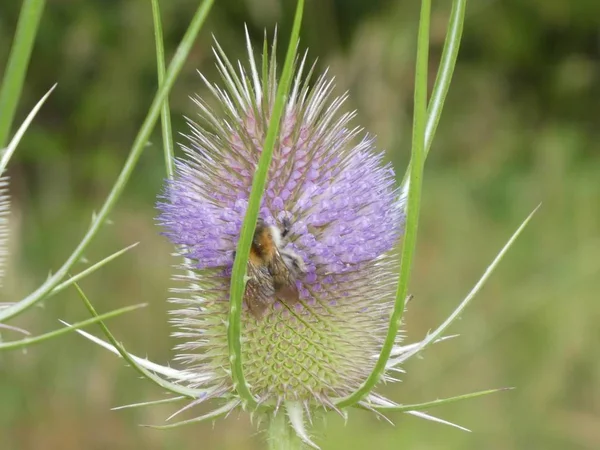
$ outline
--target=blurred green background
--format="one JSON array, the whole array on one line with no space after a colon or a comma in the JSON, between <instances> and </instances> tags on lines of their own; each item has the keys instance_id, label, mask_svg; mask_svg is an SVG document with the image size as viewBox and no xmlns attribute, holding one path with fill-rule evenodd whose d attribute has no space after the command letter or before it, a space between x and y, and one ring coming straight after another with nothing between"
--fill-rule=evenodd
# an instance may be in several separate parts
<instances>
[{"instance_id":1,"label":"blurred green background","mask_svg":"<svg viewBox=\"0 0 600 450\"><path fill-rule=\"evenodd\" d=\"M402 383L380 387L382 392L398 402L409 403L494 387L513 386L518 389L429 411L474 430L471 434L404 415L390 415L396 428L366 412L353 411L347 424L332 414L316 436L323 449L600 449L600 146L600 3L596 0L475 0L469 2L462 48L450 93L426 169L417 258L411 290L415 297L406 316L407 341L415 341L440 323L465 295L516 227L540 201L542 208L475 302L451 331L461 336L433 347L407 365ZM10 261L1 300L16 300L31 292L71 253L114 181L157 87L151 10L149 1L55 0L46 5L16 120L18 124L54 81L59 85L35 120L10 165L12 203ZM161 398L162 393L109 353L72 334L23 351L0 354L0 446L1 450L78 449L262 449L263 437L242 413L223 420L168 432L139 428L138 423L161 423L175 408L167 406L113 412L110 407ZM337 81L336 93L350 92L349 108L359 109L356 122L375 135L401 177L409 154L413 78L418 2L391 0L308 0L300 42L323 71L328 66ZM133 352L164 364L173 356L166 302L173 262L172 249L154 224L154 203L164 177L161 137L155 132L121 201L86 257L91 263L137 240L140 246L81 283L100 311L146 301L149 307L110 322L113 331ZM195 70L217 80L210 43L213 33L232 59L244 58L243 24L247 23L257 46L265 27L271 35L276 22L287 37L295 1L272 0L218 0L170 97L175 133L186 133L182 115L195 115L189 94L207 94ZM12 322L37 334L58 327L58 319L81 320L89 317L74 292L65 292ZM173 51L198 3L194 0L161 1L168 55ZM0 74L4 69L21 1L0 2ZM431 83L439 58L451 1L435 1L432 22Z\"/></svg>"}]
</instances>

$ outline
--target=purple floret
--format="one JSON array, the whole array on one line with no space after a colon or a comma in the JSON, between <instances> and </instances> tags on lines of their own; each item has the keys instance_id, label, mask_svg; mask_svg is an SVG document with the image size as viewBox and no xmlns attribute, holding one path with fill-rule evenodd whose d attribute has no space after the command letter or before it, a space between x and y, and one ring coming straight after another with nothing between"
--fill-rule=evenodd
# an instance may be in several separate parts
<instances>
[{"instance_id":1,"label":"purple floret","mask_svg":"<svg viewBox=\"0 0 600 450\"><path fill-rule=\"evenodd\" d=\"M393 248L398 241L403 228L403 210L395 184L394 170L384 163L382 153L375 151L373 139L366 137L355 143L360 130L347 128L353 112L335 118L344 98L336 99L330 108L325 108L332 86L321 76L314 89L320 95L295 97L289 105L274 153L259 215L268 223L280 225L283 218L291 219L292 227L288 246L303 258L308 270L299 287L303 298L309 299L321 291L323 285L339 281L336 275L359 271L363 264L371 262ZM182 247L198 269L219 268L230 269L245 212L254 173L265 137L266 122L256 119L252 108L234 112L242 119L233 126L225 114L221 117L202 107L202 118L218 125L218 133L211 133L198 124L192 124L191 146L184 148L188 158L177 162L175 179L167 183L162 202L158 206L160 211L159 220L171 242Z\"/></svg>"}]
</instances>

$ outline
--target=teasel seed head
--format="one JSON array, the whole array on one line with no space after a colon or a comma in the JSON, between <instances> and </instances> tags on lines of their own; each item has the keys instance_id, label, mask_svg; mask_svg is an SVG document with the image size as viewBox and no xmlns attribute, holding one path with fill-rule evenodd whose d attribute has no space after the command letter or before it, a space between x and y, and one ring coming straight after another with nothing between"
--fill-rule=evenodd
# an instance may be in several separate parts
<instances>
[{"instance_id":1,"label":"teasel seed head","mask_svg":"<svg viewBox=\"0 0 600 450\"><path fill-rule=\"evenodd\" d=\"M273 153L259 215L266 224L281 228L285 222L291 225L283 250L299 255L307 270L296 279L300 299L296 303L277 298L262 317L255 317L246 307L242 313L242 358L245 378L259 406L276 410L282 405L301 405L306 412L321 408L336 409L335 400L352 394L365 381L374 366L386 334L395 296L399 260L397 249L403 230L404 216L403 201L396 184L394 171L375 147L374 139L350 124L356 113L342 111L348 95L333 97L334 83L325 72L310 85L315 66L308 68L306 54L296 62L296 70ZM175 179L167 181L159 206L159 222L185 262L179 266L177 279L186 286L177 288L172 322L176 329L178 360L184 365L188 386L205 390L203 401L210 398L236 399L236 387L232 380L227 337L231 270L254 175L262 149L277 88L275 57L264 54L261 77L248 39L249 69L238 63L236 70L217 43L215 52L223 86L204 81L219 103L215 109L198 96L193 99L199 109L199 121L188 120L190 131L183 158L177 161Z\"/></svg>"}]
</instances>

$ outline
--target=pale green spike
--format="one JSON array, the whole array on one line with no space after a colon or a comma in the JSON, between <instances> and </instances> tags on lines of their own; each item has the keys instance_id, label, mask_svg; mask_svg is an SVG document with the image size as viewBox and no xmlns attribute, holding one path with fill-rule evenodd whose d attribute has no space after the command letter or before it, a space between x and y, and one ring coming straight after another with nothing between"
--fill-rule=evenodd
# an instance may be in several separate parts
<instances>
[{"instance_id":1,"label":"pale green spike","mask_svg":"<svg viewBox=\"0 0 600 450\"><path fill-rule=\"evenodd\" d=\"M18 327L5 324L0 324L0 328L3 329L7 330L21 333L29 336L31 333L24 329Z\"/></svg>"},{"instance_id":2,"label":"pale green spike","mask_svg":"<svg viewBox=\"0 0 600 450\"><path fill-rule=\"evenodd\" d=\"M116 340L102 321L98 323L107 338L122 357L139 373L143 376L161 387L170 391L171 392L193 398L197 398L205 393L205 391L196 389L186 388L163 379L153 373L150 372L126 351L122 344L116 341ZM93 316L97 317L98 316L93 306L76 282L74 285L87 308Z\"/></svg>"},{"instance_id":3,"label":"pale green spike","mask_svg":"<svg viewBox=\"0 0 600 450\"><path fill-rule=\"evenodd\" d=\"M199 417L171 424L165 425L142 425L140 426L156 429L167 429L176 428L182 426L219 418L226 415L231 412L234 408L238 406L240 400L232 400L221 407L209 413Z\"/></svg>"},{"instance_id":4,"label":"pale green spike","mask_svg":"<svg viewBox=\"0 0 600 450\"><path fill-rule=\"evenodd\" d=\"M406 411L406 414L414 415L414 416L422 418L435 422L447 425L467 432L471 432L471 430L461 426L445 420L436 417L420 411Z\"/></svg>"},{"instance_id":5,"label":"pale green spike","mask_svg":"<svg viewBox=\"0 0 600 450\"><path fill-rule=\"evenodd\" d=\"M304 417L303 409L300 403L296 401L285 401L285 409L291 425L294 430L300 439L307 445L312 448L316 449L320 449L310 438L306 429L304 422Z\"/></svg>"},{"instance_id":6,"label":"pale green spike","mask_svg":"<svg viewBox=\"0 0 600 450\"><path fill-rule=\"evenodd\" d=\"M153 401L143 402L115 407L111 408L113 411L125 409L141 407L158 405L159 404L163 404L176 402L188 398L184 396L179 396L175 397Z\"/></svg>"},{"instance_id":7,"label":"pale green spike","mask_svg":"<svg viewBox=\"0 0 600 450\"><path fill-rule=\"evenodd\" d=\"M45 95L41 98L28 115L21 125L8 145L4 150L0 159L0 174L3 174L9 161L29 126L40 109L57 85L58 84L54 84Z\"/></svg>"}]
</instances>

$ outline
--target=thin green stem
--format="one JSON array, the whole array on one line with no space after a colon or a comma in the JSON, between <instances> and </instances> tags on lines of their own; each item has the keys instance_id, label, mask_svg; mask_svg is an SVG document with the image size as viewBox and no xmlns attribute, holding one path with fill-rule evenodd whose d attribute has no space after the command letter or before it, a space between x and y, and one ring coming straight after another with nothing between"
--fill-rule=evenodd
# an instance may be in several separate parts
<instances>
[{"instance_id":1,"label":"thin green stem","mask_svg":"<svg viewBox=\"0 0 600 450\"><path fill-rule=\"evenodd\" d=\"M424 160L424 138L427 108L427 83L430 17L431 4L430 0L422 0L418 36L415 82L413 132L413 142L411 156L411 171L407 205L407 216L399 279L394 307L390 319L389 326L385 341L373 370L357 391L335 403L340 408L350 406L356 403L366 396L378 382L385 369L389 358L402 320L416 242Z\"/></svg>"},{"instance_id":2,"label":"thin green stem","mask_svg":"<svg viewBox=\"0 0 600 450\"><path fill-rule=\"evenodd\" d=\"M451 82L452 77L456 63L462 35L467 0L454 0L452 6L449 22L440 63L429 103L427 122L425 129L425 158L427 158L441 115L443 107ZM411 169L409 164L402 183L404 186Z\"/></svg>"},{"instance_id":3,"label":"thin green stem","mask_svg":"<svg viewBox=\"0 0 600 450\"><path fill-rule=\"evenodd\" d=\"M131 175L155 125L163 103L175 81L209 12L215 0L205 0L198 8L187 31L177 49L167 71L164 82L157 92L147 115L137 135L127 159L112 189L82 240L64 264L57 272L26 298L6 308L0 312L0 323L15 316L44 298L68 273L70 269L80 258L83 253L103 224L122 193Z\"/></svg>"},{"instance_id":4,"label":"thin green stem","mask_svg":"<svg viewBox=\"0 0 600 450\"><path fill-rule=\"evenodd\" d=\"M144 402L125 405L111 408L112 411L116 411L118 410L136 408L149 406L153 406L161 404L165 404L178 402L187 398L188 397L182 396L177 397L169 398L153 401Z\"/></svg>"},{"instance_id":5,"label":"thin green stem","mask_svg":"<svg viewBox=\"0 0 600 450\"><path fill-rule=\"evenodd\" d=\"M21 94L33 46L45 4L45 0L24 0L21 8L14 39L0 89L0 148L5 148L12 125L17 104Z\"/></svg>"},{"instance_id":6,"label":"thin green stem","mask_svg":"<svg viewBox=\"0 0 600 450\"><path fill-rule=\"evenodd\" d=\"M161 111L161 126L163 142L165 165L168 178L172 180L174 173L174 149L172 135L171 120L169 103L167 95L163 103ZM165 60L162 28L160 12L158 0L152 0L152 6L157 62L157 68L158 82L159 88L164 83L165 75Z\"/></svg>"},{"instance_id":7,"label":"thin green stem","mask_svg":"<svg viewBox=\"0 0 600 450\"><path fill-rule=\"evenodd\" d=\"M284 413L280 411L277 415L270 415L267 433L268 450L298 450L302 449L303 444L290 425Z\"/></svg>"},{"instance_id":8,"label":"thin green stem","mask_svg":"<svg viewBox=\"0 0 600 450\"><path fill-rule=\"evenodd\" d=\"M431 98L428 107L428 112L427 123L425 129L425 144L424 149L425 157L427 157L429 151L438 125L445 100L450 86L453 73L457 60L462 34L467 0L455 0L453 3L449 21L449 25L445 39L440 65L437 73Z\"/></svg>"},{"instance_id":9,"label":"thin green stem","mask_svg":"<svg viewBox=\"0 0 600 450\"><path fill-rule=\"evenodd\" d=\"M234 385L240 397L247 407L256 408L257 403L250 390L243 373L241 345L241 318L242 302L246 281L246 270L251 244L255 229L260 205L266 182L267 175L279 129L287 95L291 84L294 59L296 54L304 4L304 0L298 0L291 36L283 69L258 166L254 175L248 205L236 251L236 257L233 265L230 292L230 307L228 319L228 341L232 376Z\"/></svg>"},{"instance_id":10,"label":"thin green stem","mask_svg":"<svg viewBox=\"0 0 600 450\"><path fill-rule=\"evenodd\" d=\"M115 317L123 314L147 306L144 304L139 304L118 309L71 325L69 327L63 328L37 336L16 341L0 343L0 350L12 350L27 347L70 332L77 329Z\"/></svg>"}]
</instances>

